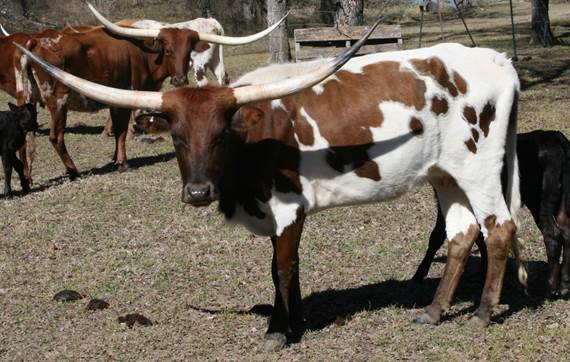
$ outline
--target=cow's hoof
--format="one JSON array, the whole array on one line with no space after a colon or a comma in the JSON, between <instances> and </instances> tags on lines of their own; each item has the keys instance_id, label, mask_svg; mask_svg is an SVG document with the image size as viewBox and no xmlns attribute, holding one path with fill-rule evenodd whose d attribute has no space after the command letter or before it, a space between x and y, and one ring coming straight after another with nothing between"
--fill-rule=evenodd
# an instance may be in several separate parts
<instances>
[{"instance_id":1,"label":"cow's hoof","mask_svg":"<svg viewBox=\"0 0 570 362\"><path fill-rule=\"evenodd\" d=\"M76 170L68 169L67 172L68 176L71 181L74 181L80 177L79 172Z\"/></svg>"},{"instance_id":2,"label":"cow's hoof","mask_svg":"<svg viewBox=\"0 0 570 362\"><path fill-rule=\"evenodd\" d=\"M425 311L419 315L414 319L414 323L421 324L437 325L439 322L439 318L434 317L429 314L429 313Z\"/></svg>"},{"instance_id":3,"label":"cow's hoof","mask_svg":"<svg viewBox=\"0 0 570 362\"><path fill-rule=\"evenodd\" d=\"M266 352L275 352L279 351L284 348L285 345L287 341L287 339L285 335L281 333L269 333L265 335L265 339L263 343L263 350Z\"/></svg>"},{"instance_id":4,"label":"cow's hoof","mask_svg":"<svg viewBox=\"0 0 570 362\"><path fill-rule=\"evenodd\" d=\"M490 323L490 321L488 318L484 318L478 315L473 315L469 320L468 324L478 328L483 328L487 327Z\"/></svg>"},{"instance_id":5,"label":"cow's hoof","mask_svg":"<svg viewBox=\"0 0 570 362\"><path fill-rule=\"evenodd\" d=\"M118 167L118 171L119 173L123 173L129 171L130 169L130 168L129 164L125 162L126 163L119 164Z\"/></svg>"},{"instance_id":6,"label":"cow's hoof","mask_svg":"<svg viewBox=\"0 0 570 362\"><path fill-rule=\"evenodd\" d=\"M570 299L570 288L564 288L560 290L560 297L564 299Z\"/></svg>"},{"instance_id":7,"label":"cow's hoof","mask_svg":"<svg viewBox=\"0 0 570 362\"><path fill-rule=\"evenodd\" d=\"M548 294L548 298L551 300L555 300L560 298L561 296L561 291L559 290L550 290Z\"/></svg>"}]
</instances>

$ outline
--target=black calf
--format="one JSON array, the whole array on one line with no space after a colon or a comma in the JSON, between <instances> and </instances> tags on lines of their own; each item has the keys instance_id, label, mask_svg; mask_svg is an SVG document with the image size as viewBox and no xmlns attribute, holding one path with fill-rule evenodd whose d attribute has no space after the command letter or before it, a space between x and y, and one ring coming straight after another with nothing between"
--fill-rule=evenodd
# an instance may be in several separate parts
<instances>
[{"instance_id":1,"label":"black calf","mask_svg":"<svg viewBox=\"0 0 570 362\"><path fill-rule=\"evenodd\" d=\"M25 141L26 132L34 131L38 128L37 119L37 113L34 105L28 103L19 107L9 102L10 111L6 111L0 112L0 148L5 177L4 196L11 196L11 180L12 168L14 168L19 176L23 192L26 193L30 190L29 184L23 173L23 164L16 156L16 151L22 147Z\"/></svg>"},{"instance_id":2,"label":"black calf","mask_svg":"<svg viewBox=\"0 0 570 362\"><path fill-rule=\"evenodd\" d=\"M548 281L551 297L570 297L570 221L567 217L570 213L570 143L564 135L557 131L534 131L529 133L519 134L517 138L517 152L519 161L521 198L524 204L530 211L543 236L547 255L549 268ZM431 233L428 249L412 280L418 282L426 276L436 253L446 239L445 230L445 221L438 207L438 215L436 225ZM477 244L481 252L482 268L485 272L487 260L485 244L481 234L477 240Z\"/></svg>"}]
</instances>

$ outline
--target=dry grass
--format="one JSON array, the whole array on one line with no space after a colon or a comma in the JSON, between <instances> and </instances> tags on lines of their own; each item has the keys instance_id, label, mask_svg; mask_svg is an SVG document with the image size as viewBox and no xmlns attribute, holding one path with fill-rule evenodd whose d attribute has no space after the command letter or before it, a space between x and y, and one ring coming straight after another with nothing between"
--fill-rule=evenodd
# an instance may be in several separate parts
<instances>
[{"instance_id":1,"label":"dry grass","mask_svg":"<svg viewBox=\"0 0 570 362\"><path fill-rule=\"evenodd\" d=\"M436 212L428 186L389 203L331 210L308 218L301 249L301 282L309 328L301 341L276 354L264 354L257 348L266 327L266 318L250 310L254 305L272 303L273 289L269 273L271 249L267 239L256 237L240 227L226 225L214 206L203 209L185 207L179 200L180 180L170 141L148 145L129 139L128 152L134 171L118 175L110 163L114 140L97 136L107 114L70 114L67 146L84 176L74 183L61 177L64 169L47 139L47 112L41 112L42 130L39 139L33 194L0 202L0 359L5 360L215 360L499 360L565 360L570 353L570 302L544 300L546 262L539 234L527 214L522 237L528 243L525 252L531 272L531 297L525 296L516 284L512 265L507 276L501 305L492 325L483 331L464 324L479 299L478 255L472 257L458 290L456 303L447 320L437 327L414 325L411 319L431 300L444 264L435 262L426 284L418 287L406 283L423 255ZM569 136L570 92L570 48L562 46L549 49L521 49L517 66L524 84L520 115L520 129L560 129ZM510 51L504 3L487 10L501 15L488 20L481 16L470 22L482 44ZM110 309L96 312L86 311L87 300L66 304L53 302L52 295L66 288L109 301ZM227 61L232 77L266 62L264 53L230 56ZM152 320L154 326L127 328L117 322L118 316L138 312ZM569 33L568 5L554 5L553 10L557 34ZM448 21L449 40L468 43L458 23ZM526 27L528 3L517 4L519 32ZM426 27L428 44L437 41L438 24L430 20ZM416 25L405 25L407 47L415 46ZM346 325L336 326L336 316L349 316ZM523 47L529 36L524 33L518 44ZM2 94L2 104L9 99Z\"/></svg>"}]
</instances>

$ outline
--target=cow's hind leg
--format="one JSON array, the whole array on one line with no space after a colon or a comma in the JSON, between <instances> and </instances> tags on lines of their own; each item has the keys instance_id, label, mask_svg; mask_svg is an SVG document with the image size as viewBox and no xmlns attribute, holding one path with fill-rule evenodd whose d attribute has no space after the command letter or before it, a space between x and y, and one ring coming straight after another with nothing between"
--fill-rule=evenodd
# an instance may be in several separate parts
<instances>
[{"instance_id":1,"label":"cow's hind leg","mask_svg":"<svg viewBox=\"0 0 570 362\"><path fill-rule=\"evenodd\" d=\"M480 305L472 319L475 324L485 326L489 324L492 311L495 306L499 303L508 255L511 248L511 244L516 232L516 226L512 219L501 217L502 223L496 215L490 215L485 218L485 227L488 233L487 242L488 261L487 274Z\"/></svg>"},{"instance_id":2,"label":"cow's hind leg","mask_svg":"<svg viewBox=\"0 0 570 362\"><path fill-rule=\"evenodd\" d=\"M115 146L115 151L113 159L116 165L118 165L118 171L121 172L127 171L129 168L126 155L126 139L131 112L130 110L126 109L111 108L112 127L116 143Z\"/></svg>"},{"instance_id":3,"label":"cow's hind leg","mask_svg":"<svg viewBox=\"0 0 570 362\"><path fill-rule=\"evenodd\" d=\"M444 273L432 302L416 319L416 323L435 324L440 322L442 313L448 310L471 249L480 231L478 224L465 194L457 185L453 178L448 175L439 172L431 176L430 181L436 190L441 209L446 221L446 232L448 240L448 255Z\"/></svg>"},{"instance_id":4,"label":"cow's hind leg","mask_svg":"<svg viewBox=\"0 0 570 362\"><path fill-rule=\"evenodd\" d=\"M299 211L297 220L291 225L286 228L280 236L271 238L274 249L272 263L272 277L275 288L275 299L273 312L269 322L269 326L265 336L264 349L273 351L281 349L287 341L287 335L302 328L303 316L302 304L299 281L299 262L298 249L305 217L304 213Z\"/></svg>"}]
</instances>

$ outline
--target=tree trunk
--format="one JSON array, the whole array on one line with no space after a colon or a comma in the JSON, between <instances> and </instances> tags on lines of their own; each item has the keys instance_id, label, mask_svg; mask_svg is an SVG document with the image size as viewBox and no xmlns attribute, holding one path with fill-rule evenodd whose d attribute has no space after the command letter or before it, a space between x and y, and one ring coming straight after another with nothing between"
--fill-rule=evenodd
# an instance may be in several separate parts
<instances>
[{"instance_id":1,"label":"tree trunk","mask_svg":"<svg viewBox=\"0 0 570 362\"><path fill-rule=\"evenodd\" d=\"M557 41L553 35L550 27L549 10L549 0L532 0L531 34L531 43L539 43L546 47L551 46L557 43Z\"/></svg>"},{"instance_id":2,"label":"tree trunk","mask_svg":"<svg viewBox=\"0 0 570 362\"><path fill-rule=\"evenodd\" d=\"M363 25L363 20L364 0L336 0L335 26L338 28L346 28L352 26Z\"/></svg>"},{"instance_id":3,"label":"tree trunk","mask_svg":"<svg viewBox=\"0 0 570 362\"><path fill-rule=\"evenodd\" d=\"M287 33L287 21L286 19L282 25L281 25L269 35L269 48L270 56L268 60L270 63L277 62L286 62L291 60L290 48ZM287 14L288 0L267 0L267 19L268 25L274 24Z\"/></svg>"},{"instance_id":4,"label":"tree trunk","mask_svg":"<svg viewBox=\"0 0 570 362\"><path fill-rule=\"evenodd\" d=\"M328 26L332 26L334 23L334 18L336 7L336 0L320 0L319 11L319 15L320 21L324 24Z\"/></svg>"},{"instance_id":5,"label":"tree trunk","mask_svg":"<svg viewBox=\"0 0 570 362\"><path fill-rule=\"evenodd\" d=\"M204 18L215 17L212 10L211 1L209 0L198 0L198 8L200 12L200 16Z\"/></svg>"}]
</instances>

